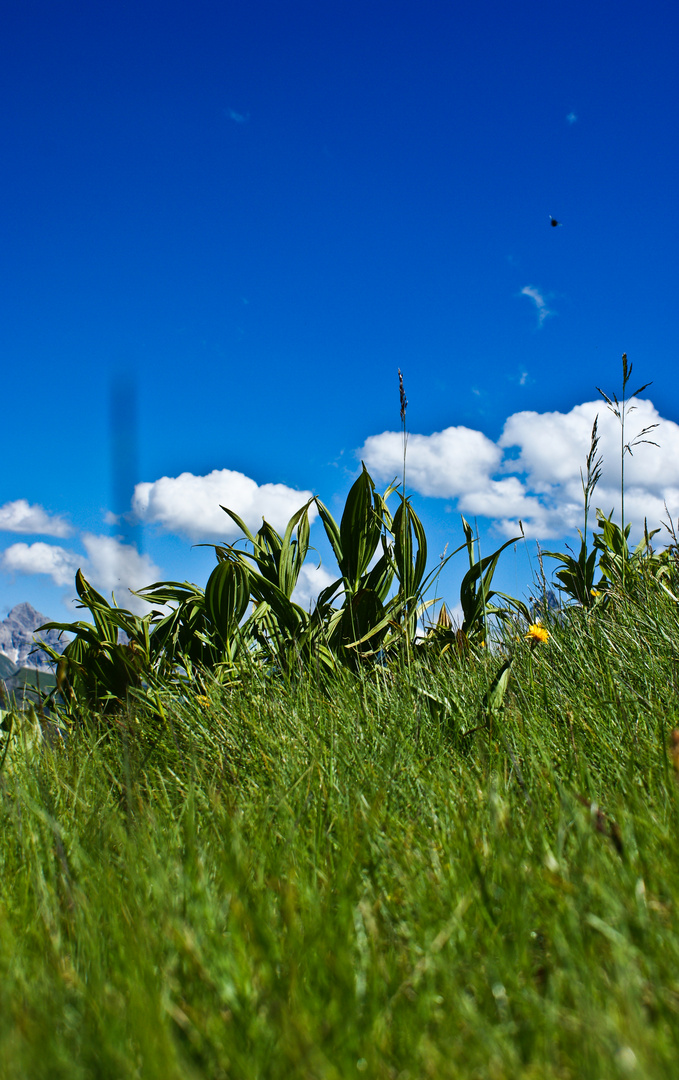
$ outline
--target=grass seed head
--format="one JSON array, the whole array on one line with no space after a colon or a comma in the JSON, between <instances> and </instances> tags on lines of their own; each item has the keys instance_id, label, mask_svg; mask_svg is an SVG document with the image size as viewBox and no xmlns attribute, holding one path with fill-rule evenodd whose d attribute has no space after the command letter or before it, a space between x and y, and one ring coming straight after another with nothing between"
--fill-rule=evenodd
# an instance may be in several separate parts
<instances>
[{"instance_id":1,"label":"grass seed head","mask_svg":"<svg viewBox=\"0 0 679 1080\"><path fill-rule=\"evenodd\" d=\"M400 414L401 422L405 424L406 415L406 411L408 403L404 388L402 372L398 369L400 402Z\"/></svg>"}]
</instances>

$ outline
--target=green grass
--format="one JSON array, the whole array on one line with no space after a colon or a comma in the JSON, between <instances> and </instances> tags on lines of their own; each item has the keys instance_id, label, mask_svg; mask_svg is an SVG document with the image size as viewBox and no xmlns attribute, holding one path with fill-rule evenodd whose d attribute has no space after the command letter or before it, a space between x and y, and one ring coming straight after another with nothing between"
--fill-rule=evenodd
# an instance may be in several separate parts
<instances>
[{"instance_id":1,"label":"green grass","mask_svg":"<svg viewBox=\"0 0 679 1080\"><path fill-rule=\"evenodd\" d=\"M519 642L503 709L489 717L482 704L501 658L439 661L436 669L341 678L325 695L309 682L290 687L254 680L240 690L213 690L210 702L167 696L161 722L134 715L45 744L28 718L15 729L3 772L0 812L0 1076L48 1078L358 1078L601 1079L619 1077L667 1080L679 1060L679 787L667 748L671 729L679 724L679 619L675 605L654 590L642 601L588 614L576 611L541 647Z\"/></svg>"}]
</instances>

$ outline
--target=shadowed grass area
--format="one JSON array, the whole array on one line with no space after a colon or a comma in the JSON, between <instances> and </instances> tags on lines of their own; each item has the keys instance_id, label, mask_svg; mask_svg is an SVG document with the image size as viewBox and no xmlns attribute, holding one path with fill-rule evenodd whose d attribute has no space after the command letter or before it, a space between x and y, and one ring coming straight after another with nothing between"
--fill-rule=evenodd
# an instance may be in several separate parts
<instances>
[{"instance_id":1,"label":"shadowed grass area","mask_svg":"<svg viewBox=\"0 0 679 1080\"><path fill-rule=\"evenodd\" d=\"M507 638L515 652L511 678L501 709L483 705L503 657L445 657L434 666L337 677L330 694L303 680L293 687L254 677L240 690L214 689L199 697L167 695L155 720L138 713L74 730L47 746L27 719L15 728L1 781L0 1064L2 1076L90 1078L421 1078L663 1078L674 1075L679 1049L679 932L677 928L679 793L669 739L678 711L679 618L672 600L655 587L640 600L613 600L606 610L571 610L543 645Z\"/></svg>"}]
</instances>

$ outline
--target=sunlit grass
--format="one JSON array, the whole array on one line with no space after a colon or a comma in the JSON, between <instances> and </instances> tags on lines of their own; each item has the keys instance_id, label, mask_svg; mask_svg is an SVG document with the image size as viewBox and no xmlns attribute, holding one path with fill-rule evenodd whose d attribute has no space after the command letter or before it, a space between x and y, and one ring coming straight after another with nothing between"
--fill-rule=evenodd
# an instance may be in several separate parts
<instances>
[{"instance_id":1,"label":"sunlit grass","mask_svg":"<svg viewBox=\"0 0 679 1080\"><path fill-rule=\"evenodd\" d=\"M339 676L331 692L317 690L310 678L290 687L255 675L241 689L164 697L161 722L132 713L119 723L73 729L65 741L43 742L28 719L15 729L2 776L0 951L0 1058L3 1076L102 1077L373 1077L585 1078L673 1076L679 1049L679 933L677 929L679 791L668 745L677 717L679 630L676 606L656 588L643 597L549 623L547 641L509 634L516 655L503 707L490 713L483 703L501 658L448 656L428 669Z\"/></svg>"}]
</instances>

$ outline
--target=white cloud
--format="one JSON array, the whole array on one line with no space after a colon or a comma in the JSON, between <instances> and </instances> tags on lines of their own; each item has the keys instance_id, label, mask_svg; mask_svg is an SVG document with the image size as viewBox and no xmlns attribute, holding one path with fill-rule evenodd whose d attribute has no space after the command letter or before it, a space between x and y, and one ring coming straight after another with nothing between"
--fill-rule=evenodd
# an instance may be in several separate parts
<instances>
[{"instance_id":1,"label":"white cloud","mask_svg":"<svg viewBox=\"0 0 679 1080\"><path fill-rule=\"evenodd\" d=\"M0 505L0 530L18 533L49 535L59 537L66 537L72 533L72 528L64 519L58 516L52 516L37 504L30 505L26 499L20 499Z\"/></svg>"},{"instance_id":2,"label":"white cloud","mask_svg":"<svg viewBox=\"0 0 679 1080\"><path fill-rule=\"evenodd\" d=\"M592 501L606 513L620 514L620 425L601 400L575 406L570 412L521 412L510 415L496 444L479 432L459 427L428 435L411 435L408 442L407 487L425 495L457 500L458 509L465 514L491 518L504 535L516 535L520 518L529 537L560 537L582 526L583 499L580 472L589 449L593 420L599 415L600 452L604 460L601 480ZM679 424L661 418L650 400L637 400L626 422L626 442L647 425L659 424L649 436L659 447L643 444L633 448L633 456L625 456L625 515L638 533L646 516L650 527L656 527L665 516L664 502L674 517L679 511ZM389 432L368 438L359 453L374 477L388 481L400 472L397 453L401 445L401 433Z\"/></svg>"},{"instance_id":3,"label":"white cloud","mask_svg":"<svg viewBox=\"0 0 679 1080\"><path fill-rule=\"evenodd\" d=\"M241 533L230 517L221 509L221 505L227 506L239 515L253 532L258 530L263 517L279 531L283 530L294 513L311 498L312 492L295 490L284 485L268 483L260 485L240 472L224 469L214 471L203 477L186 472L177 477L164 477L152 483L146 482L136 485L132 503L134 511L140 520L149 524L157 524L167 531L180 534L199 541L219 541L237 537ZM316 516L315 507L310 507L310 521Z\"/></svg>"},{"instance_id":4,"label":"white cloud","mask_svg":"<svg viewBox=\"0 0 679 1080\"><path fill-rule=\"evenodd\" d=\"M138 589L157 580L161 572L149 556L140 554L133 546L124 544L114 537L85 534L82 539L88 556L62 547L41 542L31 544L17 543L10 546L2 553L2 565L4 570L12 573L49 575L57 586L73 586L76 570L81 569L87 580L107 597L115 590L116 602L121 606L143 614L150 610L149 605L129 594L128 589Z\"/></svg>"},{"instance_id":5,"label":"white cloud","mask_svg":"<svg viewBox=\"0 0 679 1080\"><path fill-rule=\"evenodd\" d=\"M244 114L240 113L235 110L230 108L227 111L229 118L236 123L240 124L244 124L249 122L250 117L249 113Z\"/></svg>"},{"instance_id":6,"label":"white cloud","mask_svg":"<svg viewBox=\"0 0 679 1080\"><path fill-rule=\"evenodd\" d=\"M409 434L407 446L407 484L422 494L449 498L458 496L476 485L483 485L490 473L497 471L502 461L502 450L481 432L464 427L451 427L431 435ZM368 470L385 479L400 478L403 468L403 442L401 432L386 432L368 438L360 452L360 456L365 462Z\"/></svg>"},{"instance_id":7,"label":"white cloud","mask_svg":"<svg viewBox=\"0 0 679 1080\"><path fill-rule=\"evenodd\" d=\"M580 524L583 500L580 473L587 452L594 418L599 417L599 451L603 458L602 478L594 494L594 502L606 513L620 508L620 424L602 402L593 401L576 406L568 413L549 413L521 412L508 418L498 444L505 449L518 447L519 453L515 461L505 462L504 470L525 475L524 484L539 496L543 512L539 527L547 530L543 535L557 535L565 522L572 530ZM656 526L664 516L664 502L674 515L679 507L679 424L663 419L649 400L637 400L626 420L625 442L630 441L641 429L653 424L659 426L648 435L658 446L642 444L625 456L625 516L639 529L645 516Z\"/></svg>"},{"instance_id":8,"label":"white cloud","mask_svg":"<svg viewBox=\"0 0 679 1080\"><path fill-rule=\"evenodd\" d=\"M4 550L2 557L3 568L9 572L27 574L48 574L56 584L62 586L72 583L76 571L82 560L72 552L56 545L52 545L42 542L37 542L30 545L23 543L16 543Z\"/></svg>"},{"instance_id":9,"label":"white cloud","mask_svg":"<svg viewBox=\"0 0 679 1080\"><path fill-rule=\"evenodd\" d=\"M107 597L114 591L117 604L137 612L146 613L151 610L150 606L129 593L129 589L138 589L156 582L162 573L149 556L138 552L135 546L123 543L116 538L104 535L84 534L82 539L87 553L87 559L83 567L83 572L88 580Z\"/></svg>"},{"instance_id":10,"label":"white cloud","mask_svg":"<svg viewBox=\"0 0 679 1080\"><path fill-rule=\"evenodd\" d=\"M530 298L536 305L538 316L538 322L541 327L546 318L554 313L549 309L543 296L537 288L531 285L527 285L521 289L520 295L524 295Z\"/></svg>"},{"instance_id":11,"label":"white cloud","mask_svg":"<svg viewBox=\"0 0 679 1080\"><path fill-rule=\"evenodd\" d=\"M572 125L573 124L577 121L578 117L577 116L574 112L570 112L567 116L566 119L568 123Z\"/></svg>"}]
</instances>

